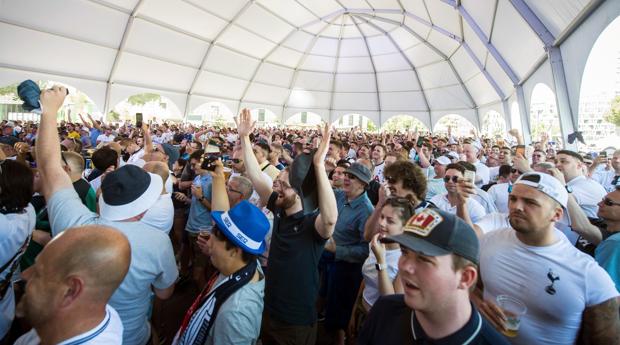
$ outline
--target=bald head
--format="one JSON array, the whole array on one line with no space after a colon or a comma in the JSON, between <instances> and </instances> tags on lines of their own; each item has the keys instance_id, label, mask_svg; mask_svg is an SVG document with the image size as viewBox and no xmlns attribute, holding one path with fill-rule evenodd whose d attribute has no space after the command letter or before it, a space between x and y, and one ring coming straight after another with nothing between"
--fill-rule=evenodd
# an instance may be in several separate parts
<instances>
[{"instance_id":1,"label":"bald head","mask_svg":"<svg viewBox=\"0 0 620 345\"><path fill-rule=\"evenodd\" d=\"M62 163L66 162L70 170L70 174L75 175L81 175L84 169L84 165L85 163L83 157L79 154L71 151L67 151L61 153L64 159Z\"/></svg>"},{"instance_id":2,"label":"bald head","mask_svg":"<svg viewBox=\"0 0 620 345\"><path fill-rule=\"evenodd\" d=\"M91 225L67 229L52 240L44 249L39 260L45 260L45 264L54 270L58 279L63 280L70 276L80 276L84 282L84 291L92 302L106 303L121 283L128 271L131 258L131 250L127 238L121 233L113 228L99 225Z\"/></svg>"},{"instance_id":3,"label":"bald head","mask_svg":"<svg viewBox=\"0 0 620 345\"><path fill-rule=\"evenodd\" d=\"M143 160L146 162L150 162L154 161L159 162L167 162L167 156L163 153L159 151L154 151L147 153L143 156Z\"/></svg>"},{"instance_id":4,"label":"bald head","mask_svg":"<svg viewBox=\"0 0 620 345\"><path fill-rule=\"evenodd\" d=\"M161 177L164 184L164 193L165 191L165 184L167 180L169 177L169 171L168 167L165 163L158 161L148 161L143 167L143 169L148 172L159 175Z\"/></svg>"}]
</instances>

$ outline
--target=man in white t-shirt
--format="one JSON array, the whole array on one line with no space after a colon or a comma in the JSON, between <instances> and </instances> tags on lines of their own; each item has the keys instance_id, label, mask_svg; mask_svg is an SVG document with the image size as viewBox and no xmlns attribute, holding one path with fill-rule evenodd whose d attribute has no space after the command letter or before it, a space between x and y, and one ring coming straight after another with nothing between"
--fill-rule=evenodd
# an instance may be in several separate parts
<instances>
[{"instance_id":1,"label":"man in white t-shirt","mask_svg":"<svg viewBox=\"0 0 620 345\"><path fill-rule=\"evenodd\" d=\"M465 155L466 161L470 163L475 165L476 169L476 178L475 185L479 187L483 185L488 184L490 179L490 175L489 168L478 159L478 154L480 150L478 146L471 144L467 143L463 145L463 152Z\"/></svg>"},{"instance_id":2,"label":"man in white t-shirt","mask_svg":"<svg viewBox=\"0 0 620 345\"><path fill-rule=\"evenodd\" d=\"M96 139L96 144L98 145L101 143L108 143L113 141L115 137L112 133L111 129L108 127L107 126L104 130L104 133L99 135Z\"/></svg>"},{"instance_id":3,"label":"man in white t-shirt","mask_svg":"<svg viewBox=\"0 0 620 345\"><path fill-rule=\"evenodd\" d=\"M592 179L601 184L605 188L607 192L612 192L616 190L616 184L620 177L620 150L616 150L611 158L607 158L606 156L601 156L594 161L594 167L589 168L594 171L592 174ZM606 165L608 164L607 160L610 159L611 163L611 167L607 167L600 169L601 165Z\"/></svg>"},{"instance_id":4,"label":"man in white t-shirt","mask_svg":"<svg viewBox=\"0 0 620 345\"><path fill-rule=\"evenodd\" d=\"M458 180L462 180L465 170L463 166L459 164L451 164L446 167L446 173L444 177L445 186L448 192L445 194L435 196L429 201L443 211L453 214L457 214L457 207L460 201L460 198L457 192L457 184ZM471 219L474 223L483 217L486 213L483 206L475 200L469 197L465 205L467 211Z\"/></svg>"},{"instance_id":5,"label":"man in white t-shirt","mask_svg":"<svg viewBox=\"0 0 620 345\"><path fill-rule=\"evenodd\" d=\"M573 247L564 235L554 225L562 216L567 204L568 195L562 184L551 175L536 172L524 174L515 184L509 198L510 224L512 229L490 232L481 238L480 272L484 287L484 300L476 300L481 312L501 331L506 331L503 312L495 305L498 295L508 295L524 303L527 309L520 322L517 335L509 340L515 345L536 344L575 344L581 332L585 344L615 344L620 337L620 323L617 298L619 294L609 276L592 258Z\"/></svg>"},{"instance_id":6,"label":"man in white t-shirt","mask_svg":"<svg viewBox=\"0 0 620 345\"><path fill-rule=\"evenodd\" d=\"M127 238L121 233L109 227L90 225L66 230L47 244L39 255L35 264L21 274L27 282L25 292L17 307L17 315L23 317L33 326L32 330L18 339L15 343L19 345L40 344L40 338L49 344L121 344L123 336L123 325L118 314L107 302L123 280L128 271L131 258L131 250Z\"/></svg>"},{"instance_id":7,"label":"man in white t-shirt","mask_svg":"<svg viewBox=\"0 0 620 345\"><path fill-rule=\"evenodd\" d=\"M576 200L588 217L596 218L598 210L598 203L607 193L603 187L597 182L591 179L587 179L583 174L582 167L584 165L583 158L576 152L568 150L562 150L557 152L556 159L556 167L563 173L569 192L572 192Z\"/></svg>"},{"instance_id":8,"label":"man in white t-shirt","mask_svg":"<svg viewBox=\"0 0 620 345\"><path fill-rule=\"evenodd\" d=\"M385 162L384 162L387 151L384 145L380 144L376 144L372 149L371 155L372 159L371 159L374 166L373 179L381 183L385 182L383 171L385 167Z\"/></svg>"}]
</instances>

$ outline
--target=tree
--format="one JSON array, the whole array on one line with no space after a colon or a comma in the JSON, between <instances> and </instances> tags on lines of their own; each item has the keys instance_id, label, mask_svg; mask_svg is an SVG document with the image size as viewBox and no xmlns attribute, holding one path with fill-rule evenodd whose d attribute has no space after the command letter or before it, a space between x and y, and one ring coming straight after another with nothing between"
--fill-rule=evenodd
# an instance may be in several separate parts
<instances>
[{"instance_id":1,"label":"tree","mask_svg":"<svg viewBox=\"0 0 620 345\"><path fill-rule=\"evenodd\" d=\"M606 113L605 120L613 124L617 127L620 127L620 96L616 96L611 102L610 110Z\"/></svg>"},{"instance_id":2,"label":"tree","mask_svg":"<svg viewBox=\"0 0 620 345\"><path fill-rule=\"evenodd\" d=\"M127 102L132 105L137 106L141 106L147 104L145 103L154 102L160 102L161 98L161 96L157 94L151 93L141 93L143 94L134 95L129 97Z\"/></svg>"},{"instance_id":3,"label":"tree","mask_svg":"<svg viewBox=\"0 0 620 345\"><path fill-rule=\"evenodd\" d=\"M4 87L0 87L0 96L9 96L13 98L14 100L18 100L17 91L17 84L13 84Z\"/></svg>"}]
</instances>

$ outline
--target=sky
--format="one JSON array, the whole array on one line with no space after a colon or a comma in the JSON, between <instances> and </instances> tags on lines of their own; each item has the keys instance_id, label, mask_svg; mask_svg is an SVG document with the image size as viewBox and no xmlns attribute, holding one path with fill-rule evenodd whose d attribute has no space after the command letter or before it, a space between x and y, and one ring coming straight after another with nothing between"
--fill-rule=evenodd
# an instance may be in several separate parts
<instances>
[{"instance_id":1,"label":"sky","mask_svg":"<svg viewBox=\"0 0 620 345\"><path fill-rule=\"evenodd\" d=\"M586 64L581 87L581 97L596 95L607 92L612 95L620 85L617 80L618 76L617 69L620 63L620 17L618 17L603 31L599 38L595 43Z\"/></svg>"}]
</instances>

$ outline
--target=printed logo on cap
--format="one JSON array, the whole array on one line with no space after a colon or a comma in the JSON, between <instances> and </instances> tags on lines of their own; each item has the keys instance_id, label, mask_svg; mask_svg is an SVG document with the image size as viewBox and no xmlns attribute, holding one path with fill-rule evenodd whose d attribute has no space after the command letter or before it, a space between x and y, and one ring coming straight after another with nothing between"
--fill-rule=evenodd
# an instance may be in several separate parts
<instances>
[{"instance_id":1,"label":"printed logo on cap","mask_svg":"<svg viewBox=\"0 0 620 345\"><path fill-rule=\"evenodd\" d=\"M421 212L411 217L407 222L404 227L404 231L408 231L421 236L425 237L429 235L433 229L437 226L443 221L443 217L437 212L431 209L426 209Z\"/></svg>"}]
</instances>

